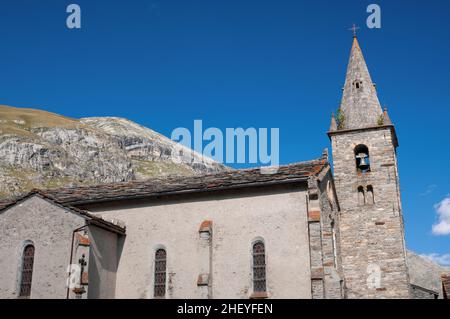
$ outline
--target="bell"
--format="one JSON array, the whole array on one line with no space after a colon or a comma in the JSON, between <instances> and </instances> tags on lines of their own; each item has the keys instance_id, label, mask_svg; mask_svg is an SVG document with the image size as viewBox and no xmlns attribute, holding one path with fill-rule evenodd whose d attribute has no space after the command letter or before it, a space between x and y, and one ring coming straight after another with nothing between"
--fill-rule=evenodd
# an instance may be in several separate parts
<instances>
[{"instance_id":1,"label":"bell","mask_svg":"<svg viewBox=\"0 0 450 319\"><path fill-rule=\"evenodd\" d=\"M359 160L360 158L359 165L358 167L362 170L364 170L368 168L369 166L366 160L367 156L366 154L362 153L358 154L358 156Z\"/></svg>"}]
</instances>

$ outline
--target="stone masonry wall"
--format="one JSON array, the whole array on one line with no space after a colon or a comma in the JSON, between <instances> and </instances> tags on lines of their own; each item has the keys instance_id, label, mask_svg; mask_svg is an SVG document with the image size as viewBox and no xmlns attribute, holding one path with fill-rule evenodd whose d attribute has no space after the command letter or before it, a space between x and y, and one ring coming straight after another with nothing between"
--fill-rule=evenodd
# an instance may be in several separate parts
<instances>
[{"instance_id":1,"label":"stone masonry wall","mask_svg":"<svg viewBox=\"0 0 450 319\"><path fill-rule=\"evenodd\" d=\"M409 298L409 281L407 269L402 213L397 165L397 161L392 132L389 127L378 128L331 134L335 182L341 210L340 223L340 238L342 262L348 298ZM365 173L358 173L354 156L354 148L361 143L368 147L370 156L371 172ZM358 199L358 187L363 187L367 195L367 186L373 186L374 203L359 204Z\"/></svg>"},{"instance_id":2,"label":"stone masonry wall","mask_svg":"<svg viewBox=\"0 0 450 319\"><path fill-rule=\"evenodd\" d=\"M343 298L343 286L341 262L339 256L339 211L332 178L331 171L328 167L318 178L310 178L308 185L308 218L311 264L311 275L312 299L339 299Z\"/></svg>"}]
</instances>

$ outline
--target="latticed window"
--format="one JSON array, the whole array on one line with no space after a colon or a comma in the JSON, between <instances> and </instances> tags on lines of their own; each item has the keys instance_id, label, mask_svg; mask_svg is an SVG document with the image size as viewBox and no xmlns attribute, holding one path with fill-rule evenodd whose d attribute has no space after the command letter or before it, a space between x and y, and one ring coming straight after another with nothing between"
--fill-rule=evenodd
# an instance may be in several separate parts
<instances>
[{"instance_id":1,"label":"latticed window","mask_svg":"<svg viewBox=\"0 0 450 319\"><path fill-rule=\"evenodd\" d=\"M155 254L155 267L154 290L154 297L163 297L165 296L166 288L166 251L163 249L158 249Z\"/></svg>"},{"instance_id":2,"label":"latticed window","mask_svg":"<svg viewBox=\"0 0 450 319\"><path fill-rule=\"evenodd\" d=\"M20 285L20 289L19 296L22 297L29 297L31 293L32 274L33 270L34 257L34 253L35 249L33 245L29 244L24 248L22 260L22 268Z\"/></svg>"},{"instance_id":3,"label":"latticed window","mask_svg":"<svg viewBox=\"0 0 450 319\"><path fill-rule=\"evenodd\" d=\"M253 282L254 292L266 292L266 275L265 252L265 247L263 242L259 241L253 245Z\"/></svg>"}]
</instances>

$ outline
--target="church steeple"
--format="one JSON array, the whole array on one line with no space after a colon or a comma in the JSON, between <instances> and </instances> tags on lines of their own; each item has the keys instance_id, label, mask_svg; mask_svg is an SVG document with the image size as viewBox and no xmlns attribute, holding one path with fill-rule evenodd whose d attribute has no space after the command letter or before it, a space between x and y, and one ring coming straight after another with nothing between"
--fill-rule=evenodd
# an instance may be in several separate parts
<instances>
[{"instance_id":1,"label":"church steeple","mask_svg":"<svg viewBox=\"0 0 450 319\"><path fill-rule=\"evenodd\" d=\"M388 114L387 108L383 112L357 39L355 35L353 42L340 111L332 119L328 135L331 139L334 177L340 210L339 231L340 254L345 281L346 293L347 298L409 298L409 283L400 192L396 149L398 145L395 129Z\"/></svg>"},{"instance_id":2,"label":"church steeple","mask_svg":"<svg viewBox=\"0 0 450 319\"><path fill-rule=\"evenodd\" d=\"M336 119L334 113L332 113L331 124L330 122L330 127L329 131L331 132L332 131L336 131L337 129L337 124Z\"/></svg>"},{"instance_id":3,"label":"church steeple","mask_svg":"<svg viewBox=\"0 0 450 319\"><path fill-rule=\"evenodd\" d=\"M377 94L375 86L372 81L370 74L356 36L354 36L350 57L347 70L345 84L340 109L342 116L340 129L356 129L377 126L379 120L383 113Z\"/></svg>"}]
</instances>

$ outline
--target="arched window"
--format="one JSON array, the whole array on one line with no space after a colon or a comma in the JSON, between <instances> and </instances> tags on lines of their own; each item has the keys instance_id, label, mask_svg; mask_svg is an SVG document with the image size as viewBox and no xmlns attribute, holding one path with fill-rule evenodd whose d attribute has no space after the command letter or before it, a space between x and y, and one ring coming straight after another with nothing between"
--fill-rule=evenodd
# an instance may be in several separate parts
<instances>
[{"instance_id":1,"label":"arched window","mask_svg":"<svg viewBox=\"0 0 450 319\"><path fill-rule=\"evenodd\" d=\"M372 205L374 204L374 196L373 187L369 185L368 187L367 185L367 204Z\"/></svg>"},{"instance_id":2,"label":"arched window","mask_svg":"<svg viewBox=\"0 0 450 319\"><path fill-rule=\"evenodd\" d=\"M165 297L166 287L166 251L163 249L158 249L155 253L155 265L154 288L154 297Z\"/></svg>"},{"instance_id":3,"label":"arched window","mask_svg":"<svg viewBox=\"0 0 450 319\"><path fill-rule=\"evenodd\" d=\"M355 159L357 171L360 173L363 173L370 172L370 160L368 147L365 145L361 144L357 146L356 146L354 150Z\"/></svg>"},{"instance_id":4,"label":"arched window","mask_svg":"<svg viewBox=\"0 0 450 319\"><path fill-rule=\"evenodd\" d=\"M254 292L266 292L266 274L265 251L265 246L262 241L258 241L253 244L253 288Z\"/></svg>"},{"instance_id":5,"label":"arched window","mask_svg":"<svg viewBox=\"0 0 450 319\"><path fill-rule=\"evenodd\" d=\"M358 205L362 206L365 205L366 201L364 190L365 189L361 186L359 186L358 189Z\"/></svg>"},{"instance_id":6,"label":"arched window","mask_svg":"<svg viewBox=\"0 0 450 319\"><path fill-rule=\"evenodd\" d=\"M19 296L26 298L30 297L31 292L32 276L33 271L34 255L35 249L32 244L27 244L24 248L22 256L22 265L20 283L20 287Z\"/></svg>"}]
</instances>

